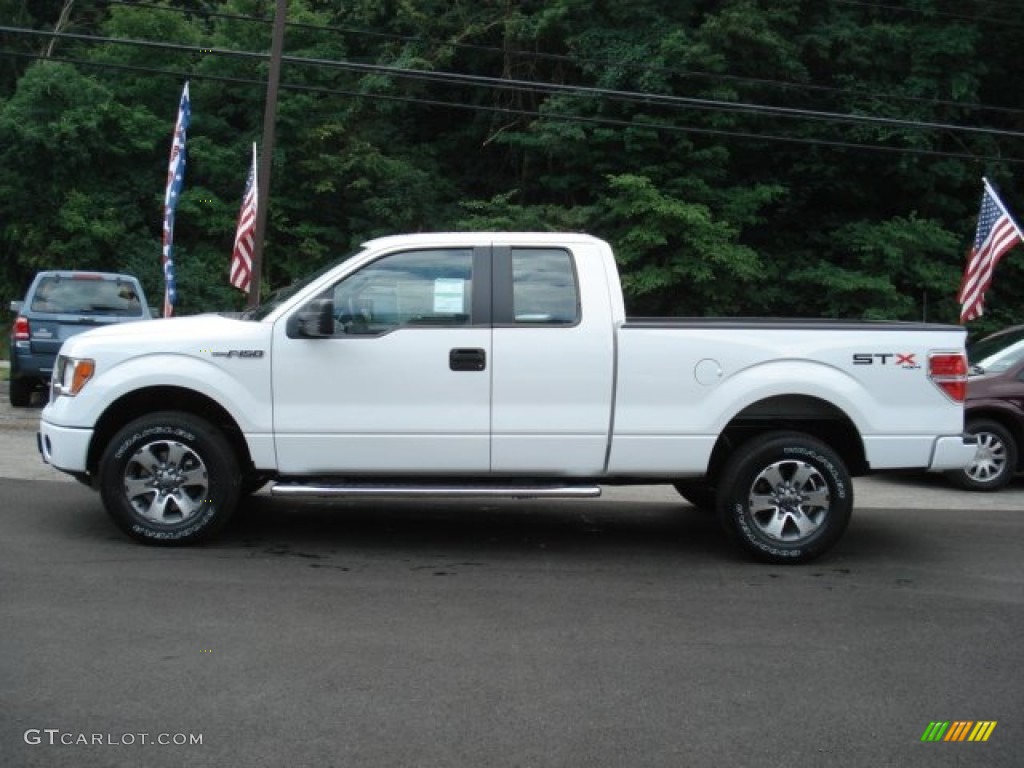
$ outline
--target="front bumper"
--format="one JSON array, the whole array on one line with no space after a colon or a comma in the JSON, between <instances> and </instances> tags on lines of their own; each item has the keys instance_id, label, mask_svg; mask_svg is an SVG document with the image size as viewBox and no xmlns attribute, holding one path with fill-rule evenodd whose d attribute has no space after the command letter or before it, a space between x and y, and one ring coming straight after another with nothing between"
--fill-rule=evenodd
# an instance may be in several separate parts
<instances>
[{"instance_id":1,"label":"front bumper","mask_svg":"<svg viewBox=\"0 0 1024 768\"><path fill-rule=\"evenodd\" d=\"M941 437L936 439L928 471L937 472L963 469L974 460L977 448L977 439L972 434L954 437Z\"/></svg>"},{"instance_id":2,"label":"front bumper","mask_svg":"<svg viewBox=\"0 0 1024 768\"><path fill-rule=\"evenodd\" d=\"M37 446L44 462L62 471L73 474L83 474L87 472L87 456L93 433L93 429L72 428L59 426L41 419L37 440Z\"/></svg>"}]
</instances>

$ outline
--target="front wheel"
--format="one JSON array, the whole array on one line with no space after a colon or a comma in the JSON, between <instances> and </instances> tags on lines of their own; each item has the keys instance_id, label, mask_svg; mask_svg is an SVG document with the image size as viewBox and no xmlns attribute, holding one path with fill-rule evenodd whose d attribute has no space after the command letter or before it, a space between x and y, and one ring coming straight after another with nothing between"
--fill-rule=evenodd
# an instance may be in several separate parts
<instances>
[{"instance_id":1,"label":"front wheel","mask_svg":"<svg viewBox=\"0 0 1024 768\"><path fill-rule=\"evenodd\" d=\"M229 444L220 431L201 419L189 414L167 411L136 419L120 430L107 446L100 463L100 492L106 509L118 527L133 538L148 544L169 545L191 544L212 535L226 523L233 511L239 497L240 475L236 459Z\"/></svg>"},{"instance_id":2,"label":"front wheel","mask_svg":"<svg viewBox=\"0 0 1024 768\"><path fill-rule=\"evenodd\" d=\"M822 442L802 433L776 432L756 437L740 447L724 466L718 485L718 512L724 525L746 550L763 560L776 563L797 563L809 561L825 552L836 543L846 529L852 512L853 490L850 477L839 455Z\"/></svg>"}]
</instances>

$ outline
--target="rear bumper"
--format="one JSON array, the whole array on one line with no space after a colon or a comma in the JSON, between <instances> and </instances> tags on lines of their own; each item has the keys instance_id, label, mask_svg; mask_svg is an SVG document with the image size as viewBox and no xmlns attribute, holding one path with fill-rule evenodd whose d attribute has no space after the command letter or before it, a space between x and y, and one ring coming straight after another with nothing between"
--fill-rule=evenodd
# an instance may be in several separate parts
<instances>
[{"instance_id":1,"label":"rear bumper","mask_svg":"<svg viewBox=\"0 0 1024 768\"><path fill-rule=\"evenodd\" d=\"M55 364L56 354L36 353L20 348L15 345L12 349L10 374L12 378L36 378L49 381Z\"/></svg>"},{"instance_id":2,"label":"rear bumper","mask_svg":"<svg viewBox=\"0 0 1024 768\"><path fill-rule=\"evenodd\" d=\"M974 436L965 435L954 437L941 437L936 439L928 471L935 472L963 469L974 460L978 442Z\"/></svg>"}]
</instances>

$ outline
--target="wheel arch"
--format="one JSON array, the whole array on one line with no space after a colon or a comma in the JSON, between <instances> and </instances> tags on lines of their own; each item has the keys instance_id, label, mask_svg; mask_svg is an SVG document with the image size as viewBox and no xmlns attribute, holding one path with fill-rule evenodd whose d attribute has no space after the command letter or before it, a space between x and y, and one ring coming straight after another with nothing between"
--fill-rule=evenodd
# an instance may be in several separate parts
<instances>
[{"instance_id":1,"label":"wheel arch","mask_svg":"<svg viewBox=\"0 0 1024 768\"><path fill-rule=\"evenodd\" d=\"M721 432L712 451L708 467L708 476L715 479L729 456L744 443L762 434L777 431L791 431L805 433L828 445L839 454L852 477L865 474L869 469L863 442L855 423L843 410L833 404L814 396L794 395L771 396L750 404L735 415Z\"/></svg>"},{"instance_id":2,"label":"wheel arch","mask_svg":"<svg viewBox=\"0 0 1024 768\"><path fill-rule=\"evenodd\" d=\"M87 468L93 478L97 477L99 461L107 444L121 428L139 416L156 411L175 410L202 418L221 431L236 455L240 467L244 471L252 467L252 459L249 447L238 424L225 408L207 395L183 387L169 386L155 386L136 390L121 396L106 408L96 424L87 457Z\"/></svg>"}]
</instances>

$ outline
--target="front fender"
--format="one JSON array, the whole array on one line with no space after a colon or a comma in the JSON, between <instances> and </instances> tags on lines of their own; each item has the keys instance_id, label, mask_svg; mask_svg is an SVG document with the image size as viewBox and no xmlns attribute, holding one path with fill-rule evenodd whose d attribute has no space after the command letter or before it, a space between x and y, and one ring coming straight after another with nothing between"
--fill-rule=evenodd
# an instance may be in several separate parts
<instances>
[{"instance_id":1,"label":"front fender","mask_svg":"<svg viewBox=\"0 0 1024 768\"><path fill-rule=\"evenodd\" d=\"M60 396L45 407L44 418L59 426L92 429L108 408L123 397L137 391L153 387L176 387L198 392L219 404L233 419L244 433L270 433L273 427L269 359L216 358L209 360L179 353L156 353L130 358L105 370L100 363L92 380L74 397Z\"/></svg>"}]
</instances>

